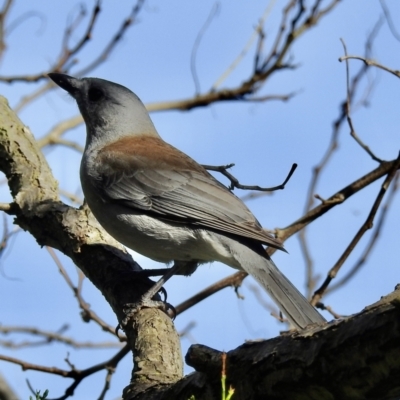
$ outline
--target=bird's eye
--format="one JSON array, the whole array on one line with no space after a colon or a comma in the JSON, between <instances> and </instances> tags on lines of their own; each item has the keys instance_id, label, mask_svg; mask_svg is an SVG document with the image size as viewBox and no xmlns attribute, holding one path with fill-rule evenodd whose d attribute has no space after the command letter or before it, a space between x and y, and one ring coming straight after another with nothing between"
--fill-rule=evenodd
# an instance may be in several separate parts
<instances>
[{"instance_id":1,"label":"bird's eye","mask_svg":"<svg viewBox=\"0 0 400 400\"><path fill-rule=\"evenodd\" d=\"M103 97L103 93L100 89L94 88L90 88L88 92L88 97L90 101L95 102L99 100Z\"/></svg>"}]
</instances>

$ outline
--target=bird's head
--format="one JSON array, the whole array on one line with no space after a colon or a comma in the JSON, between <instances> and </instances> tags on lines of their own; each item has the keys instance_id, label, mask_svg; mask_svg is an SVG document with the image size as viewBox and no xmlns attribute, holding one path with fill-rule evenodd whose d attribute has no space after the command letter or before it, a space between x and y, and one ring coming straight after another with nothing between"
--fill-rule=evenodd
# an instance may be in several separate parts
<instances>
[{"instance_id":1,"label":"bird's head","mask_svg":"<svg viewBox=\"0 0 400 400\"><path fill-rule=\"evenodd\" d=\"M124 86L106 80L95 78L84 78L80 79L69 76L65 74L55 73L50 73L49 76L56 84L68 92L76 101L86 124L87 130L87 142L99 141L104 144L109 143L127 136L139 136L146 135L154 137L159 137L146 109L138 96Z\"/></svg>"}]
</instances>

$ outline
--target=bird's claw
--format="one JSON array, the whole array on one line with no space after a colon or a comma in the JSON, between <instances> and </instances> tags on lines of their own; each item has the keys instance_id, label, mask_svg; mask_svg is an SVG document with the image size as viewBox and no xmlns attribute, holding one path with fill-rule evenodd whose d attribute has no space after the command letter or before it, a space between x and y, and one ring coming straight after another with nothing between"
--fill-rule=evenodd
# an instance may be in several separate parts
<instances>
[{"instance_id":1,"label":"bird's claw","mask_svg":"<svg viewBox=\"0 0 400 400\"><path fill-rule=\"evenodd\" d=\"M116 328L116 334L120 328L124 329L128 324L131 318L133 318L137 312L144 308L156 308L166 313L170 318L174 320L176 316L176 311L174 307L170 304L165 301L159 301L154 300L143 297L141 300L135 303L129 303L125 304L123 310L125 317ZM165 299L166 301L166 292L165 294Z\"/></svg>"}]
</instances>

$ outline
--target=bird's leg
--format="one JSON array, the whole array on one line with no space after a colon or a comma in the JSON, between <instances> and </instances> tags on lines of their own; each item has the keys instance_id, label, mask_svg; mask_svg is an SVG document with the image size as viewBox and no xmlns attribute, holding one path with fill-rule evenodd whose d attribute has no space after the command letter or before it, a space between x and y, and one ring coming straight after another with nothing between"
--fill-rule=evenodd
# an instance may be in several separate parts
<instances>
[{"instance_id":1,"label":"bird's leg","mask_svg":"<svg viewBox=\"0 0 400 400\"><path fill-rule=\"evenodd\" d=\"M158 308L165 312L169 315L168 311L172 309L172 314L174 314L174 310L172 306L166 302L166 291L164 290L165 297L165 301L161 301L153 300L153 298L157 293L163 289L163 285L173 276L181 272L186 275L189 271L189 274L193 272L197 267L197 262L182 262L176 261L172 267L165 270L167 270L165 274L145 293L137 303L130 303L126 304L124 308L124 312L126 316L122 322L121 321L122 326L126 326L130 318L137 312L141 309L146 307L149 308Z\"/></svg>"},{"instance_id":2,"label":"bird's leg","mask_svg":"<svg viewBox=\"0 0 400 400\"><path fill-rule=\"evenodd\" d=\"M144 269L139 271L135 271L134 273L140 276L147 277L164 276L171 268L165 267L167 268L148 269Z\"/></svg>"},{"instance_id":3,"label":"bird's leg","mask_svg":"<svg viewBox=\"0 0 400 400\"><path fill-rule=\"evenodd\" d=\"M146 277L163 276L172 268L168 268L146 269L133 272L138 275ZM184 263L180 263L181 267L175 273L174 271L174 275L181 275L188 276L192 274L197 268L197 262L186 262Z\"/></svg>"}]
</instances>

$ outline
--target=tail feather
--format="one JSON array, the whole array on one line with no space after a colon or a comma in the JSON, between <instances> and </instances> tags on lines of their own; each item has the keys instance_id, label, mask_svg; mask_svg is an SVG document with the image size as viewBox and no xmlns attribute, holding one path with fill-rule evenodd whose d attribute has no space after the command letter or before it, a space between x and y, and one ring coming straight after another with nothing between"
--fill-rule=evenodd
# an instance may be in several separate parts
<instances>
[{"instance_id":1,"label":"tail feather","mask_svg":"<svg viewBox=\"0 0 400 400\"><path fill-rule=\"evenodd\" d=\"M319 313L284 275L276 266L272 260L268 256L264 257L258 254L245 246L241 250L235 254L235 258L240 264L243 270L251 275L261 284L293 326L299 329L303 329L308 325L314 323L322 323L326 321Z\"/></svg>"},{"instance_id":2,"label":"tail feather","mask_svg":"<svg viewBox=\"0 0 400 400\"><path fill-rule=\"evenodd\" d=\"M295 327L302 329L308 325L314 323L322 323L326 321L322 316L307 300L287 278L278 269L271 259L265 259L266 269L261 269L253 270L253 276L265 289L277 304L282 312Z\"/></svg>"}]
</instances>

